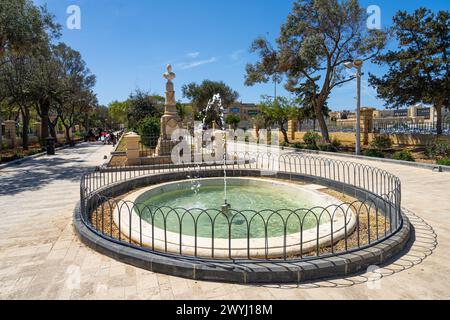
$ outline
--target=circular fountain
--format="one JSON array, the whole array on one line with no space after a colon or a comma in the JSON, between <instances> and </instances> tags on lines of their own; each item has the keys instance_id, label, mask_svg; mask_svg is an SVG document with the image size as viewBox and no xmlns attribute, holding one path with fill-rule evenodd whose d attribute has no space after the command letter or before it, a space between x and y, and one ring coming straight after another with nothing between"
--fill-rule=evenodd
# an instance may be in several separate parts
<instances>
[{"instance_id":1,"label":"circular fountain","mask_svg":"<svg viewBox=\"0 0 450 320\"><path fill-rule=\"evenodd\" d=\"M74 225L82 241L95 250L126 263L155 272L195 279L241 283L265 283L298 282L328 277L344 276L384 262L405 248L409 238L410 226L401 209L401 183L398 177L380 169L361 164L274 148L272 144L259 146L251 143L244 149L241 145L227 146L228 133L225 129L224 112L220 95L214 95L206 107L203 121L194 132L194 137L180 137L178 131L172 68L167 66L166 109L161 121L161 133L156 152L160 156L153 159L150 166L133 167L129 159L127 168L101 168L83 175L80 187L80 204L74 211ZM170 156L162 146L174 146L178 143L195 149L173 149ZM213 123L222 130L204 131Z\"/></svg>"},{"instance_id":2,"label":"circular fountain","mask_svg":"<svg viewBox=\"0 0 450 320\"><path fill-rule=\"evenodd\" d=\"M114 223L120 225L121 232L127 237L146 246L178 254L181 248L183 254L219 258L227 258L232 253L233 258L260 258L268 256L274 258L281 257L286 254L293 255L305 254L315 249L318 245L322 247L342 239L346 233L350 233L355 229L356 219L351 209L336 198L316 190L317 186L305 185L259 178L227 178L227 209L223 208L224 187L222 178L210 178L169 182L145 188L124 197L123 202L134 204L131 214L124 214L119 206L114 211Z\"/></svg>"}]
</instances>

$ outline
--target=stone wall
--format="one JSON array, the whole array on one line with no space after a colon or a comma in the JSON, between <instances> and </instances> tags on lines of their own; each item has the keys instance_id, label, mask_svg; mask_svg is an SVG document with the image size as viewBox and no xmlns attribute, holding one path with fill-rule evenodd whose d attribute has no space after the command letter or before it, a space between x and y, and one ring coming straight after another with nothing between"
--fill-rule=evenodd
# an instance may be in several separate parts
<instances>
[{"instance_id":1,"label":"stone wall","mask_svg":"<svg viewBox=\"0 0 450 320\"><path fill-rule=\"evenodd\" d=\"M412 134L389 134L389 136L392 140L394 145L399 146L425 146L436 140L436 135ZM330 138L339 140L343 145L348 146L355 146L356 134L353 132L334 132L330 134ZM303 138L306 132L295 132L291 142L303 142ZM367 144L362 145L367 145L371 143L377 134L371 133L367 133ZM450 136L443 136L439 137L440 141L445 141L450 143ZM283 140L282 136L280 140Z\"/></svg>"}]
</instances>

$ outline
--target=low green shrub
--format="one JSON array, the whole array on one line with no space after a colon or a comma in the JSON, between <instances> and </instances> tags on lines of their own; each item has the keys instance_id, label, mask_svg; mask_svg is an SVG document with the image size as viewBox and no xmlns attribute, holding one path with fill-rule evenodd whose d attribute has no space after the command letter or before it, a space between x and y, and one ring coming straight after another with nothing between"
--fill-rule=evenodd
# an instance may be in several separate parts
<instances>
[{"instance_id":1,"label":"low green shrub","mask_svg":"<svg viewBox=\"0 0 450 320\"><path fill-rule=\"evenodd\" d=\"M377 135L379 136L375 136L373 141L371 143L371 148L374 149L379 150L383 150L391 148L393 143L389 136Z\"/></svg>"},{"instance_id":2,"label":"low green shrub","mask_svg":"<svg viewBox=\"0 0 450 320\"><path fill-rule=\"evenodd\" d=\"M397 160L413 162L415 162L415 160L411 152L407 150L403 150L401 151L395 152L392 157L392 159Z\"/></svg>"},{"instance_id":3,"label":"low green shrub","mask_svg":"<svg viewBox=\"0 0 450 320\"><path fill-rule=\"evenodd\" d=\"M147 117L139 121L138 128L138 132L141 137L141 142L148 147L156 147L158 140L158 139L160 132L160 121L158 118L154 117Z\"/></svg>"},{"instance_id":4,"label":"low green shrub","mask_svg":"<svg viewBox=\"0 0 450 320\"><path fill-rule=\"evenodd\" d=\"M369 149L363 152L364 156L371 157L380 158L384 158L384 154L379 150L375 149Z\"/></svg>"},{"instance_id":5,"label":"low green shrub","mask_svg":"<svg viewBox=\"0 0 450 320\"><path fill-rule=\"evenodd\" d=\"M341 141L339 139L335 138L334 137L331 143L331 145L337 149L339 149L342 145Z\"/></svg>"},{"instance_id":6,"label":"low green shrub","mask_svg":"<svg viewBox=\"0 0 450 320\"><path fill-rule=\"evenodd\" d=\"M298 149L303 149L304 147L305 146L301 143L297 142L295 143L293 143L292 146L293 148Z\"/></svg>"},{"instance_id":7,"label":"low green shrub","mask_svg":"<svg viewBox=\"0 0 450 320\"><path fill-rule=\"evenodd\" d=\"M321 137L318 133L312 132L308 132L304 135L303 139L305 143L308 147L317 147L317 145L321 139Z\"/></svg>"},{"instance_id":8,"label":"low green shrub","mask_svg":"<svg viewBox=\"0 0 450 320\"><path fill-rule=\"evenodd\" d=\"M444 158L437 161L438 166L439 165L448 166L450 166L450 158Z\"/></svg>"},{"instance_id":9,"label":"low green shrub","mask_svg":"<svg viewBox=\"0 0 450 320\"><path fill-rule=\"evenodd\" d=\"M338 152L338 148L336 147L332 144L323 143L319 143L317 146L320 151L329 152Z\"/></svg>"},{"instance_id":10,"label":"low green shrub","mask_svg":"<svg viewBox=\"0 0 450 320\"><path fill-rule=\"evenodd\" d=\"M450 144L445 142L435 141L427 146L425 151L425 155L430 158L433 159L446 158L450 158Z\"/></svg>"},{"instance_id":11,"label":"low green shrub","mask_svg":"<svg viewBox=\"0 0 450 320\"><path fill-rule=\"evenodd\" d=\"M310 150L318 151L319 149L320 148L316 145L307 145L303 147L303 149Z\"/></svg>"}]
</instances>

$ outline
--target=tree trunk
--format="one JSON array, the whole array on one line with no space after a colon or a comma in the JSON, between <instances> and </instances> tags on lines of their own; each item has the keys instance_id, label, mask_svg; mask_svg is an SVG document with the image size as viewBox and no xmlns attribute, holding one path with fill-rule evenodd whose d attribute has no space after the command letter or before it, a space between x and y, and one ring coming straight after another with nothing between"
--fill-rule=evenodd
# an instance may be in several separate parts
<instances>
[{"instance_id":1,"label":"tree trunk","mask_svg":"<svg viewBox=\"0 0 450 320\"><path fill-rule=\"evenodd\" d=\"M88 133L90 129L89 126L89 115L87 112L84 117L84 125L86 134Z\"/></svg>"},{"instance_id":2,"label":"tree trunk","mask_svg":"<svg viewBox=\"0 0 450 320\"><path fill-rule=\"evenodd\" d=\"M289 141L286 129L285 128L283 123L278 124L280 125L280 129L282 132L284 139L286 143L289 143Z\"/></svg>"},{"instance_id":3,"label":"tree trunk","mask_svg":"<svg viewBox=\"0 0 450 320\"><path fill-rule=\"evenodd\" d=\"M325 103L326 102L319 98L317 98L314 107L316 118L319 124L322 136L323 141L328 144L331 143L329 135L328 130L323 113L323 108Z\"/></svg>"},{"instance_id":4,"label":"tree trunk","mask_svg":"<svg viewBox=\"0 0 450 320\"><path fill-rule=\"evenodd\" d=\"M28 138L29 124L29 112L26 108L26 110L21 110L22 118L22 144L23 150L28 150L29 148L28 144L29 144Z\"/></svg>"},{"instance_id":5,"label":"tree trunk","mask_svg":"<svg viewBox=\"0 0 450 320\"><path fill-rule=\"evenodd\" d=\"M0 152L3 148L3 142L2 127L2 123L3 121L1 117L0 118Z\"/></svg>"},{"instance_id":6,"label":"tree trunk","mask_svg":"<svg viewBox=\"0 0 450 320\"><path fill-rule=\"evenodd\" d=\"M55 143L57 142L56 127L56 123L54 124L53 122L49 120L49 117L48 119L49 129L51 137L53 137L55 139Z\"/></svg>"},{"instance_id":7,"label":"tree trunk","mask_svg":"<svg viewBox=\"0 0 450 320\"><path fill-rule=\"evenodd\" d=\"M74 143L70 135L70 132L71 126L68 126L64 125L66 136L66 140L69 145L72 146L74 145Z\"/></svg>"},{"instance_id":8,"label":"tree trunk","mask_svg":"<svg viewBox=\"0 0 450 320\"><path fill-rule=\"evenodd\" d=\"M437 120L437 121L436 125L437 135L442 135L442 130L442 111L443 107L442 104L438 104L434 106L436 110Z\"/></svg>"},{"instance_id":9,"label":"tree trunk","mask_svg":"<svg viewBox=\"0 0 450 320\"><path fill-rule=\"evenodd\" d=\"M40 101L41 121L41 146L45 146L46 142L46 140L49 136L49 115L50 103L48 99L44 99Z\"/></svg>"}]
</instances>

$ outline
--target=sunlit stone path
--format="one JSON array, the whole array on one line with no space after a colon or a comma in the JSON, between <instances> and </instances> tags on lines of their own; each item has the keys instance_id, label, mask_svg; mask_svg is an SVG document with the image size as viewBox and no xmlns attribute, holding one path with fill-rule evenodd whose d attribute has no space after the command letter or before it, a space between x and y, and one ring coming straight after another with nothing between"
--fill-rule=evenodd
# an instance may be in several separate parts
<instances>
[{"instance_id":1,"label":"sunlit stone path","mask_svg":"<svg viewBox=\"0 0 450 320\"><path fill-rule=\"evenodd\" d=\"M363 299L450 298L450 205L450 173L436 173L429 170L378 162L364 161L364 163L390 171L401 178L403 186L403 203L416 229L416 241L407 253L391 264L371 273L344 279L296 285L271 286L248 286L194 281L152 273L123 264L92 251L79 242L73 230L71 216L79 195L79 177L86 170L103 162L103 156L111 151L110 146L84 144L76 148L59 151L57 156L52 158L42 157L0 171L0 298L31 299L95 299L99 298L124 299L317 299ZM382 279L374 283L370 279Z\"/></svg>"}]
</instances>

